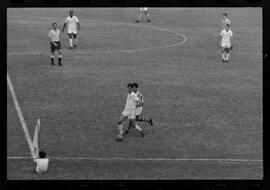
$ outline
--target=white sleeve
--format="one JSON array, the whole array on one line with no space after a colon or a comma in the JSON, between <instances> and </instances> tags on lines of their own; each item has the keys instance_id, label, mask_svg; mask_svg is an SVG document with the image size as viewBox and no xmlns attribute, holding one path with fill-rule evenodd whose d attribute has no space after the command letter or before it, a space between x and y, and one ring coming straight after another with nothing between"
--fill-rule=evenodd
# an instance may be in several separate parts
<instances>
[{"instance_id":1,"label":"white sleeve","mask_svg":"<svg viewBox=\"0 0 270 190\"><path fill-rule=\"evenodd\" d=\"M48 36L49 36L50 39L52 36L51 30L50 29Z\"/></svg>"},{"instance_id":2,"label":"white sleeve","mask_svg":"<svg viewBox=\"0 0 270 190\"><path fill-rule=\"evenodd\" d=\"M68 17L66 17L65 22L66 23L68 23Z\"/></svg>"},{"instance_id":3,"label":"white sleeve","mask_svg":"<svg viewBox=\"0 0 270 190\"><path fill-rule=\"evenodd\" d=\"M80 20L76 17L75 16L76 20L77 24L79 21Z\"/></svg>"}]
</instances>

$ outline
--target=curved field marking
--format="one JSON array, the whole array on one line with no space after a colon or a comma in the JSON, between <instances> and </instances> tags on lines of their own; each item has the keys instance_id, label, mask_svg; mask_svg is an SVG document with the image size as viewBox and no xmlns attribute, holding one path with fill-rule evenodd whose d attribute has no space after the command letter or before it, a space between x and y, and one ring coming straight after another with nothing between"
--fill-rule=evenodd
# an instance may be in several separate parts
<instances>
[{"instance_id":1,"label":"curved field marking","mask_svg":"<svg viewBox=\"0 0 270 190\"><path fill-rule=\"evenodd\" d=\"M167 29L159 27L146 25L140 24L128 23L116 22L108 21L104 21L88 19L80 19L87 22L95 22L104 24L117 25L122 25L134 27L141 27L165 32L172 33L183 38L183 40L175 43L159 46L144 48L130 49L114 50L94 51L84 51L86 52L80 51L76 52L76 54L83 54L110 53L131 53L135 52L152 50L165 48L169 48L177 46L185 43L188 39L186 36L176 31L170 30L172 29ZM6 54L15 55L27 55L25 54L31 55L44 54L44 52L40 52L9 52Z\"/></svg>"},{"instance_id":2,"label":"curved field marking","mask_svg":"<svg viewBox=\"0 0 270 190\"><path fill-rule=\"evenodd\" d=\"M220 159L202 158L134 158L126 157L128 158L120 157L105 158L91 157L50 157L50 159L63 160L84 160L103 161L174 161L193 162L263 162L263 160L257 159ZM7 159L29 159L32 157L7 157Z\"/></svg>"}]
</instances>

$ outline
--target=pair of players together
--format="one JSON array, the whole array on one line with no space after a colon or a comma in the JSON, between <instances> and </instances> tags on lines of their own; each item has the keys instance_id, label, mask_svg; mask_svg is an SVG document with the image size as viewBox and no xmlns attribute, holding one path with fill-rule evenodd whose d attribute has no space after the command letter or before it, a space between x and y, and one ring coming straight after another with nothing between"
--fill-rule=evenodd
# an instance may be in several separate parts
<instances>
[{"instance_id":1,"label":"pair of players together","mask_svg":"<svg viewBox=\"0 0 270 190\"><path fill-rule=\"evenodd\" d=\"M230 51L233 47L231 42L231 38L233 35L231 28L230 30L231 22L227 17L227 13L224 13L222 14L224 18L222 22L223 29L222 30L220 33L221 38L222 56L222 62L227 62L229 61Z\"/></svg>"},{"instance_id":2,"label":"pair of players together","mask_svg":"<svg viewBox=\"0 0 270 190\"><path fill-rule=\"evenodd\" d=\"M69 11L69 15L66 19L62 30L63 33L65 29L68 24L67 34L68 32L69 42L69 49L76 48L77 44L77 34L79 29L80 31L80 25L79 20L74 14L73 10L71 10ZM52 29L49 32L49 36L51 52L50 59L51 57L51 64L54 65L54 57L55 51L58 51L58 65L61 66L63 66L62 65L61 61L63 57L61 50L60 34L61 34L60 30L57 25L57 23L53 23L52 25Z\"/></svg>"},{"instance_id":3,"label":"pair of players together","mask_svg":"<svg viewBox=\"0 0 270 190\"><path fill-rule=\"evenodd\" d=\"M117 137L117 140L122 140L123 136L123 135L128 134L128 130L132 128L133 128L139 131L141 135L141 137L145 137L142 129L137 125L135 121L142 122L146 122L153 126L153 122L151 118L141 116L142 111L144 102L143 98L143 94L139 91L139 87L138 83L129 83L127 86L128 93L124 110L118 122L119 134ZM124 129L123 124L123 123L127 118L129 121L129 125L127 129Z\"/></svg>"}]
</instances>

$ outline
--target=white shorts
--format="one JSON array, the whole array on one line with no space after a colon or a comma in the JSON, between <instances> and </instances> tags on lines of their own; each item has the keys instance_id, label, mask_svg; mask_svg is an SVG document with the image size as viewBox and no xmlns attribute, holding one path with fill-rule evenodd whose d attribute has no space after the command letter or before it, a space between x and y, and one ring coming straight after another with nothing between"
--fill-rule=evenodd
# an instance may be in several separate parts
<instances>
[{"instance_id":1,"label":"white shorts","mask_svg":"<svg viewBox=\"0 0 270 190\"><path fill-rule=\"evenodd\" d=\"M222 42L221 44L222 48L231 48L231 43L229 42Z\"/></svg>"},{"instance_id":2,"label":"white shorts","mask_svg":"<svg viewBox=\"0 0 270 190\"><path fill-rule=\"evenodd\" d=\"M141 115L142 111L142 107L138 108L136 110L136 116L139 115Z\"/></svg>"},{"instance_id":3,"label":"white shorts","mask_svg":"<svg viewBox=\"0 0 270 190\"><path fill-rule=\"evenodd\" d=\"M139 11L147 12L148 10L148 8L147 7L143 7L139 9L141 10Z\"/></svg>"},{"instance_id":4,"label":"white shorts","mask_svg":"<svg viewBox=\"0 0 270 190\"><path fill-rule=\"evenodd\" d=\"M136 110L124 110L122 113L123 116L127 116L129 120L130 119L135 119L136 115Z\"/></svg>"},{"instance_id":5,"label":"white shorts","mask_svg":"<svg viewBox=\"0 0 270 190\"><path fill-rule=\"evenodd\" d=\"M70 29L66 32L69 34L77 34L77 30L75 29Z\"/></svg>"}]
</instances>

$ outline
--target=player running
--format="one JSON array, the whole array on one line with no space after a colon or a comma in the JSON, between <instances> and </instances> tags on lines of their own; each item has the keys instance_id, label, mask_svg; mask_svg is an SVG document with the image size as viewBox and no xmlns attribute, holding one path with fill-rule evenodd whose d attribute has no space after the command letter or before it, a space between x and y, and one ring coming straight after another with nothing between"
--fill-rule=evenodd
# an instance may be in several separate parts
<instances>
[{"instance_id":1,"label":"player running","mask_svg":"<svg viewBox=\"0 0 270 190\"><path fill-rule=\"evenodd\" d=\"M222 13L223 17L222 26L224 30L226 26L227 25L231 25L231 21L227 18L227 13L223 13L223 15Z\"/></svg>"},{"instance_id":2,"label":"player running","mask_svg":"<svg viewBox=\"0 0 270 190\"><path fill-rule=\"evenodd\" d=\"M151 118L146 117L142 117L141 115L143 107L144 102L143 95L139 90L139 84L137 83L133 83L133 90L135 94L136 94L139 99L139 102L137 103L136 114L135 121L142 122L146 122L150 124L152 126L153 126L153 122ZM131 128L129 126L128 129L124 131L124 134L128 134L128 130Z\"/></svg>"},{"instance_id":3,"label":"player running","mask_svg":"<svg viewBox=\"0 0 270 190\"><path fill-rule=\"evenodd\" d=\"M222 62L228 62L230 54L231 53L229 53L232 48L231 39L231 38L233 35L232 31L230 29L230 25L227 24L225 27L226 28L222 30L220 34L221 38L222 54Z\"/></svg>"},{"instance_id":4,"label":"player running","mask_svg":"<svg viewBox=\"0 0 270 190\"><path fill-rule=\"evenodd\" d=\"M138 101L136 111L135 121L142 122L146 122L150 124L152 126L153 126L153 122L151 118L146 117L142 117L141 115L143 107L144 102L143 95L139 90L138 87L139 89L139 84L137 83L133 83L133 90L136 95L139 99L139 103ZM132 127L129 126L124 132L124 134L128 134L128 130ZM143 133L142 136L144 136Z\"/></svg>"},{"instance_id":5,"label":"player running","mask_svg":"<svg viewBox=\"0 0 270 190\"><path fill-rule=\"evenodd\" d=\"M52 28L49 32L49 36L51 52L50 56L51 60L51 65L55 65L54 62L54 56L56 49L58 52L58 65L61 66L62 66L62 65L61 61L63 56L61 50L60 34L61 34L60 30L57 26L57 23L53 23L52 26Z\"/></svg>"},{"instance_id":6,"label":"player running","mask_svg":"<svg viewBox=\"0 0 270 190\"><path fill-rule=\"evenodd\" d=\"M74 48L76 48L77 44L77 40L78 30L80 30L80 25L79 20L76 16L72 15L74 14L73 10L70 10L69 12L69 16L67 17L66 18L62 31L63 33L67 24L68 24L68 28L67 31L69 39L69 43L70 45L69 49L72 49L74 45Z\"/></svg>"},{"instance_id":7,"label":"player running","mask_svg":"<svg viewBox=\"0 0 270 190\"><path fill-rule=\"evenodd\" d=\"M137 19L136 18L135 22L140 22L143 15L145 15L147 18L147 22L150 23L151 22L150 18L150 14L147 7L143 7L139 8L139 13Z\"/></svg>"},{"instance_id":8,"label":"player running","mask_svg":"<svg viewBox=\"0 0 270 190\"><path fill-rule=\"evenodd\" d=\"M124 134L123 126L123 122L127 119L129 119L130 122L129 123L130 127L137 129L140 133L143 138L143 132L141 128L135 123L136 111L137 103L139 102L139 98L137 96L133 91L133 84L129 84L127 85L128 93L126 101L126 104L121 116L118 122L119 134L122 135Z\"/></svg>"}]
</instances>

